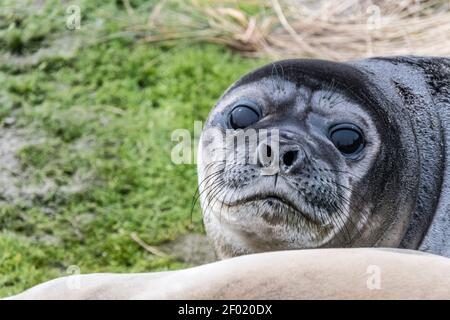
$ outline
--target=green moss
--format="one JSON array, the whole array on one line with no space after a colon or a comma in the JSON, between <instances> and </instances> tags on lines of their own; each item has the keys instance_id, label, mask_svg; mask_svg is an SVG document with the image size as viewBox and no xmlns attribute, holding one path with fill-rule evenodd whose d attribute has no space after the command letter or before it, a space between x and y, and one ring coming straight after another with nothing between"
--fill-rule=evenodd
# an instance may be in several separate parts
<instances>
[{"instance_id":1,"label":"green moss","mask_svg":"<svg viewBox=\"0 0 450 320\"><path fill-rule=\"evenodd\" d=\"M17 120L15 126L31 130L28 143L17 154L20 164L19 188L38 190L12 203L0 203L0 297L12 294L43 281L66 274L67 267L77 265L83 273L104 271L115 272L132 272L174 269L186 266L172 257L158 257L151 255L132 240L131 233L136 232L145 242L156 246L188 232L202 232L200 212L197 207L191 226L190 205L196 186L196 170L194 165L174 165L170 159L172 131L179 128L193 129L193 121L205 119L211 107L226 88L239 76L264 62L241 58L223 47L204 45L161 47L119 38L80 47L74 56L62 58L57 54L43 57L38 63L17 66L0 64L0 103L0 117L14 116ZM59 14L64 11L58 0L54 6L45 6L37 17L21 16L19 39L8 43L5 48L12 53L25 55L53 41L57 31L66 36ZM121 16L126 14L121 1L105 4L93 1L82 3L81 9L86 12L85 23L92 25L107 13L120 18L107 21L99 33L120 30ZM0 43L6 43L13 34L0 25L2 35ZM47 15L56 21L46 28L39 27L46 23ZM132 1L134 7L141 1Z\"/></svg>"}]
</instances>

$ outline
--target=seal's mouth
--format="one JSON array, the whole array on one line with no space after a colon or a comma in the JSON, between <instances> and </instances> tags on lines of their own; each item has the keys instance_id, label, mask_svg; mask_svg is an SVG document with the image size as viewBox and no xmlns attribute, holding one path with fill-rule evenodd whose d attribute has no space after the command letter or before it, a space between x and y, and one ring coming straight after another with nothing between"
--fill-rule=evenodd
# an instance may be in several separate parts
<instances>
[{"instance_id":1,"label":"seal's mouth","mask_svg":"<svg viewBox=\"0 0 450 320\"><path fill-rule=\"evenodd\" d=\"M235 207L242 206L254 203L259 205L264 204L266 210L272 209L272 213L285 214L294 214L302 217L309 222L315 224L320 225L324 224L314 215L309 213L301 208L293 201L287 197L282 194L274 193L259 193L248 196L239 198L231 202L225 203L224 204L230 207Z\"/></svg>"}]
</instances>

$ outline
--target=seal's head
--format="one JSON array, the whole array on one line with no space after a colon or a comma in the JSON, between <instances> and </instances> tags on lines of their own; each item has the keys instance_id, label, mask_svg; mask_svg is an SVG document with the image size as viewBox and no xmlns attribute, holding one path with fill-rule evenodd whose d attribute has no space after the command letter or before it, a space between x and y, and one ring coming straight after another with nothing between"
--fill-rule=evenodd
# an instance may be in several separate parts
<instances>
[{"instance_id":1,"label":"seal's head","mask_svg":"<svg viewBox=\"0 0 450 320\"><path fill-rule=\"evenodd\" d=\"M362 73L349 64L312 60L287 60L265 66L241 78L226 91L209 115L199 146L199 189L206 229L221 258L262 251L322 247L375 246L398 246L407 226L415 199L416 178L410 169L406 175L404 169L417 166L413 151L401 137L411 135L408 128L401 127L402 115L395 115L395 107Z\"/></svg>"}]
</instances>

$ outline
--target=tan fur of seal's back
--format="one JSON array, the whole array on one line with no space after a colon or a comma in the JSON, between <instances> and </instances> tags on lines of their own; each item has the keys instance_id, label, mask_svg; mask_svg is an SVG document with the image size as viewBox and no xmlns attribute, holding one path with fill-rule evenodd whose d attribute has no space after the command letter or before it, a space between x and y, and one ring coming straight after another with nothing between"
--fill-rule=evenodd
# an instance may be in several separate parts
<instances>
[{"instance_id":1,"label":"tan fur of seal's back","mask_svg":"<svg viewBox=\"0 0 450 320\"><path fill-rule=\"evenodd\" d=\"M434 255L407 250L375 249L316 249L306 250L271 252L240 257L183 270L170 272L138 274L94 274L81 276L79 288L68 289L68 278L57 279L35 287L13 298L20 299L450 299L450 259Z\"/></svg>"}]
</instances>

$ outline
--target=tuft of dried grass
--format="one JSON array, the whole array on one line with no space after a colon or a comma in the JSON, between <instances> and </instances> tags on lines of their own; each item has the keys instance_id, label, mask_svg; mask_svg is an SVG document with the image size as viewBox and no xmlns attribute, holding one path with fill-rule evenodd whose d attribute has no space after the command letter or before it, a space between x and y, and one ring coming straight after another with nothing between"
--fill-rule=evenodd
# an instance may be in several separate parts
<instances>
[{"instance_id":1,"label":"tuft of dried grass","mask_svg":"<svg viewBox=\"0 0 450 320\"><path fill-rule=\"evenodd\" d=\"M315 57L336 60L345 60L367 56L412 54L419 55L450 55L450 0L404 0L400 1L378 0L347 0L339 1L323 0L319 1L305 0L263 0L259 1L207 0L172 1L168 0L161 2L153 8L146 23L135 24L131 30L146 41L152 42L167 41L202 41L225 44L250 56L269 56L275 58L300 57Z\"/></svg>"}]
</instances>

